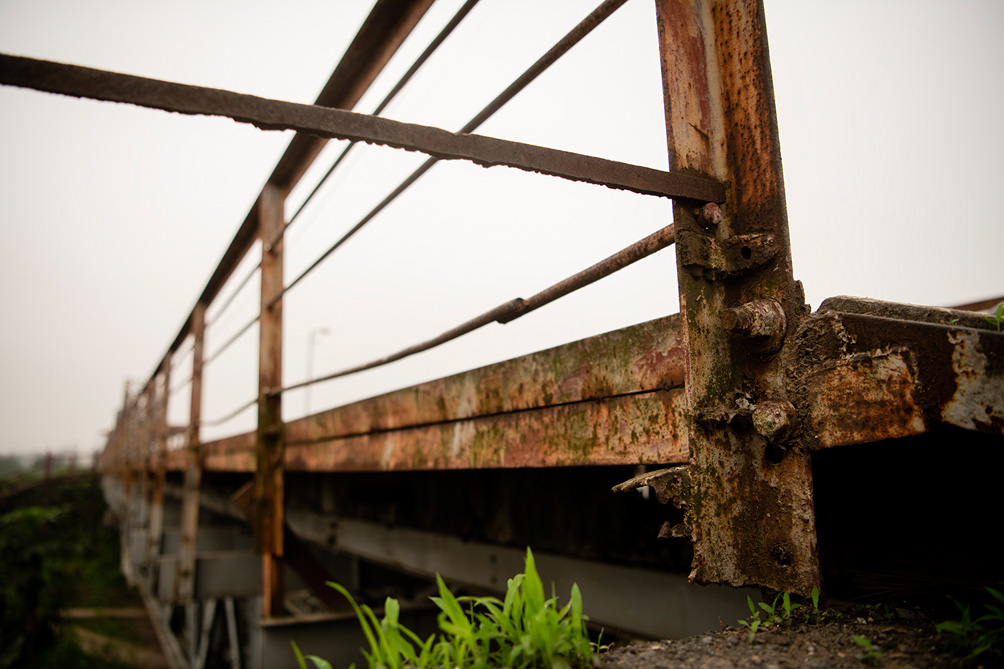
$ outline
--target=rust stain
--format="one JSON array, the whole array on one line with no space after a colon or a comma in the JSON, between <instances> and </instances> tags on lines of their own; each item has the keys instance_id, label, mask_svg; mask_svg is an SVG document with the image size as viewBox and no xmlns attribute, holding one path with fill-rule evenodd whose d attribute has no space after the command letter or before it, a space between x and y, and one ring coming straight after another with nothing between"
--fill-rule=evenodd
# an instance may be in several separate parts
<instances>
[{"instance_id":1,"label":"rust stain","mask_svg":"<svg viewBox=\"0 0 1004 669\"><path fill-rule=\"evenodd\" d=\"M917 381L905 351L894 350L855 355L847 360L840 360L810 374L807 379L810 385L809 401L810 421L813 433L818 437L818 446L823 448L869 442L923 433L927 428L922 409L914 397Z\"/></svg>"},{"instance_id":2,"label":"rust stain","mask_svg":"<svg viewBox=\"0 0 1004 669\"><path fill-rule=\"evenodd\" d=\"M684 377L679 315L674 315L546 350L334 409L288 423L287 443L301 443L505 413L680 386Z\"/></svg>"},{"instance_id":3,"label":"rust stain","mask_svg":"<svg viewBox=\"0 0 1004 669\"><path fill-rule=\"evenodd\" d=\"M563 466L687 462L687 444L680 427L686 409L682 391L672 390L561 406L474 419L333 439L311 444L288 444L286 452L286 469L304 471L371 471ZM214 458L207 458L207 469L211 469L210 462L223 462Z\"/></svg>"}]
</instances>

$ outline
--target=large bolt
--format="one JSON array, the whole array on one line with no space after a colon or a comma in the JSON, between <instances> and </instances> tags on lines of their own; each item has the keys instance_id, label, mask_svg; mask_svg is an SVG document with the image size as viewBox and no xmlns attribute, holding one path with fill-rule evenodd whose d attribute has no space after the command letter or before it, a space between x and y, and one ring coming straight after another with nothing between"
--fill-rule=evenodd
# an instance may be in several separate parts
<instances>
[{"instance_id":1,"label":"large bolt","mask_svg":"<svg viewBox=\"0 0 1004 669\"><path fill-rule=\"evenodd\" d=\"M697 215L698 221L702 227L707 228L717 227L723 221L723 215L719 205L715 203L707 203L697 211Z\"/></svg>"},{"instance_id":2,"label":"large bolt","mask_svg":"<svg viewBox=\"0 0 1004 669\"><path fill-rule=\"evenodd\" d=\"M793 405L786 401L766 400L757 404L752 413L753 426L757 433L766 438L769 443L773 444L783 441L790 432L797 420L797 414Z\"/></svg>"},{"instance_id":3,"label":"large bolt","mask_svg":"<svg viewBox=\"0 0 1004 669\"><path fill-rule=\"evenodd\" d=\"M775 352L780 346L785 335L786 319L783 309L777 301L770 298L754 300L735 308L726 309L721 316L722 325L729 332L747 337L763 352Z\"/></svg>"}]
</instances>

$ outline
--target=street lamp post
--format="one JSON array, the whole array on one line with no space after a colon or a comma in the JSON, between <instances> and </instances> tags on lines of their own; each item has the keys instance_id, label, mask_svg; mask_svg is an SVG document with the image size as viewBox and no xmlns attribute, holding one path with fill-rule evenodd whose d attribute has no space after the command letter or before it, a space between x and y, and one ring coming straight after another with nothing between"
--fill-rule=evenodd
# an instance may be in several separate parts
<instances>
[{"instance_id":1,"label":"street lamp post","mask_svg":"<svg viewBox=\"0 0 1004 669\"><path fill-rule=\"evenodd\" d=\"M326 328L315 328L309 331L308 337L306 371L306 380L312 379L313 369L313 354L317 335L327 335L331 332ZM310 415L310 401L311 385L305 387L305 415Z\"/></svg>"}]
</instances>

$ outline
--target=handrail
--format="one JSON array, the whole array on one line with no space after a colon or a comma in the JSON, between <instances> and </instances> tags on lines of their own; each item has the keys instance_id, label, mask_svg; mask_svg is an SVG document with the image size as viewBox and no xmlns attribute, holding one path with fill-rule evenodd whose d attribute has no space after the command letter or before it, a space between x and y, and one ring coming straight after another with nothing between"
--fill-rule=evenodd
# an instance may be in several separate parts
<instances>
[{"instance_id":1,"label":"handrail","mask_svg":"<svg viewBox=\"0 0 1004 669\"><path fill-rule=\"evenodd\" d=\"M606 0L571 30L460 129L459 133L471 133L489 119L507 103L621 6L627 0ZM432 156L403 181L390 193L293 280L276 296L269 303L269 308L312 271L428 171L439 159Z\"/></svg>"},{"instance_id":2,"label":"handrail","mask_svg":"<svg viewBox=\"0 0 1004 669\"><path fill-rule=\"evenodd\" d=\"M428 341L412 346L380 359L278 389L269 390L269 395L275 395L379 367L428 350L458 338L493 322L505 324L517 319L576 290L586 286L675 243L676 238L675 227L671 224L582 271L526 299L516 298L500 305Z\"/></svg>"},{"instance_id":3,"label":"handrail","mask_svg":"<svg viewBox=\"0 0 1004 669\"><path fill-rule=\"evenodd\" d=\"M378 116L407 84L424 64L474 7L480 0L467 0L447 24L426 48L407 71L373 111L372 115ZM351 142L339 155L334 162L278 233L266 243L264 249L267 253L284 236L285 232L293 223L358 142Z\"/></svg>"}]
</instances>

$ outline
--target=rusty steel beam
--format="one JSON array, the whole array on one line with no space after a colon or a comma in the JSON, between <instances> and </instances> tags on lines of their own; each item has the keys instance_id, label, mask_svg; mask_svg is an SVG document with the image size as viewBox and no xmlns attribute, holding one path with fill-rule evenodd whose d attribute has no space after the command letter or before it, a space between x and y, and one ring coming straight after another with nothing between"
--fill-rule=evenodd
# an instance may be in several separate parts
<instances>
[{"instance_id":1,"label":"rusty steel beam","mask_svg":"<svg viewBox=\"0 0 1004 669\"><path fill-rule=\"evenodd\" d=\"M684 419L686 409L683 392L676 390L609 398L460 421L297 444L287 445L286 468L291 471L411 471L457 469L546 467L598 465L679 463L687 460L686 445L678 430Z\"/></svg>"},{"instance_id":2,"label":"rusty steel beam","mask_svg":"<svg viewBox=\"0 0 1004 669\"><path fill-rule=\"evenodd\" d=\"M281 240L262 256L260 297L258 419L256 447L255 530L257 549L263 560L263 615L267 618L281 614L284 588L282 581L284 472L285 440L281 414L281 396L268 394L268 389L282 384L282 303L269 306L270 299L283 288L283 244ZM267 185L259 200L259 237L264 245L283 225L284 194L277 186Z\"/></svg>"},{"instance_id":3,"label":"rusty steel beam","mask_svg":"<svg viewBox=\"0 0 1004 669\"><path fill-rule=\"evenodd\" d=\"M419 471L454 469L476 469L686 463L688 456L685 432L681 428L686 422L686 400L681 389L627 395L421 426L325 438L315 441L286 444L285 470L306 472ZM206 444L206 470L254 473L257 465L253 449L245 436Z\"/></svg>"},{"instance_id":4,"label":"rusty steel beam","mask_svg":"<svg viewBox=\"0 0 1004 669\"><path fill-rule=\"evenodd\" d=\"M688 490L677 503L683 505L694 546L692 580L702 583L751 584L805 595L819 580L808 451L800 444L784 440L786 423L793 412L784 387L784 348L787 336L805 315L804 298L792 275L780 154L763 9L756 0L659 0L657 4L671 170L699 174L728 184L727 198L721 207L680 200L674 201L679 285L687 354L687 394L690 413Z\"/></svg>"},{"instance_id":5,"label":"rusty steel beam","mask_svg":"<svg viewBox=\"0 0 1004 669\"><path fill-rule=\"evenodd\" d=\"M432 4L433 0L378 0L346 51L316 100L314 105L342 109L352 109L380 73ZM326 139L308 134L296 134L267 181L287 193L295 186L326 143Z\"/></svg>"},{"instance_id":6,"label":"rusty steel beam","mask_svg":"<svg viewBox=\"0 0 1004 669\"><path fill-rule=\"evenodd\" d=\"M196 548L202 468L200 456L200 426L202 403L203 359L206 304L199 302L193 312L192 322L193 350L189 425L186 446L184 450L184 483L181 514L179 525L181 539L178 551L174 593L175 604L188 604L192 602L194 587Z\"/></svg>"},{"instance_id":7,"label":"rusty steel beam","mask_svg":"<svg viewBox=\"0 0 1004 669\"><path fill-rule=\"evenodd\" d=\"M1004 335L974 313L842 297L825 300L818 312L804 322L795 336L795 362L788 369L788 387L801 414L806 417L802 439L809 448L825 448L878 441L923 433L940 423L1004 437Z\"/></svg>"},{"instance_id":8,"label":"rusty steel beam","mask_svg":"<svg viewBox=\"0 0 1004 669\"><path fill-rule=\"evenodd\" d=\"M584 339L394 392L296 420L287 425L287 444L300 443L515 412L613 397L682 387L684 375L684 352L681 346L680 319L675 315Z\"/></svg>"},{"instance_id":9,"label":"rusty steel beam","mask_svg":"<svg viewBox=\"0 0 1004 669\"><path fill-rule=\"evenodd\" d=\"M452 467L497 467L501 457L530 466L573 464L682 462L687 447L680 429L679 393L664 392L682 387L684 376L684 352L681 345L680 316L672 316L589 338L302 418L285 425L287 467L347 467L384 468L379 457L371 457L387 448L409 456L393 456L394 468L431 467L436 460L449 459ZM253 472L256 465L254 432L204 444L205 470ZM475 442L505 432L506 426L514 428L513 440L522 430L535 429L535 443L554 442L550 448L533 449L512 441L492 459L483 457ZM597 430L612 435L623 446L604 448L593 441L592 423ZM353 439L361 455L351 464L344 448ZM456 456L444 456L443 441L447 436ZM177 468L179 460L177 456L168 459L170 468ZM632 431L637 444L623 445ZM610 409L625 423L614 423ZM652 417L657 409L665 415ZM338 455L323 455L329 449Z\"/></svg>"},{"instance_id":10,"label":"rusty steel beam","mask_svg":"<svg viewBox=\"0 0 1004 669\"><path fill-rule=\"evenodd\" d=\"M446 130L336 109L280 101L215 89L187 85L8 55L0 55L0 83L77 97L124 103L185 114L223 116L267 130L292 130L325 138L359 141L426 153L437 158L467 160L486 167L503 166L652 195L715 202L724 201L724 187L712 179L681 173L673 173L575 153L477 135L450 132Z\"/></svg>"}]
</instances>

